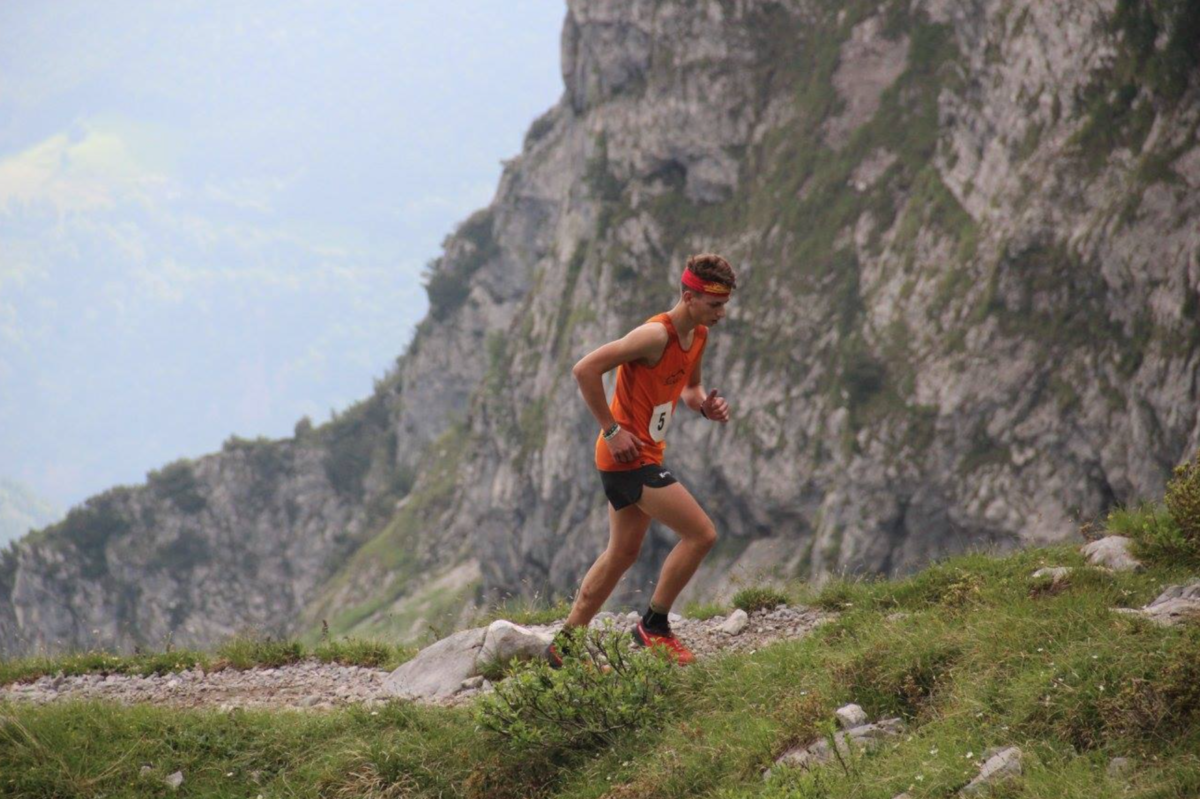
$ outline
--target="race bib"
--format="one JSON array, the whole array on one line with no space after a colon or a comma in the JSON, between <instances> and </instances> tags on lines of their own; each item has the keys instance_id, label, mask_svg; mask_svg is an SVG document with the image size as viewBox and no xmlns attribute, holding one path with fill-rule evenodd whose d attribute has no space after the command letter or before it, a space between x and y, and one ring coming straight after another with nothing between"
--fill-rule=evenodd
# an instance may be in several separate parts
<instances>
[{"instance_id":1,"label":"race bib","mask_svg":"<svg viewBox=\"0 0 1200 799\"><path fill-rule=\"evenodd\" d=\"M650 418L648 431L651 439L655 442L663 442L666 436L666 432L673 414L673 403L670 402L654 406Z\"/></svg>"}]
</instances>

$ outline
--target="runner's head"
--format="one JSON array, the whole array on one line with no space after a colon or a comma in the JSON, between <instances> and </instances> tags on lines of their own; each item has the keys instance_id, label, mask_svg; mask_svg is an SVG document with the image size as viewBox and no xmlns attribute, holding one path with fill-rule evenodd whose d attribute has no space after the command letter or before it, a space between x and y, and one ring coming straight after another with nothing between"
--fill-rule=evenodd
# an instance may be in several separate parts
<instances>
[{"instance_id":1,"label":"runner's head","mask_svg":"<svg viewBox=\"0 0 1200 799\"><path fill-rule=\"evenodd\" d=\"M724 306L729 301L736 286L736 274L726 259L716 254L706 253L690 256L684 271L681 285L682 301L695 323L711 326L720 320L725 314Z\"/></svg>"}]
</instances>

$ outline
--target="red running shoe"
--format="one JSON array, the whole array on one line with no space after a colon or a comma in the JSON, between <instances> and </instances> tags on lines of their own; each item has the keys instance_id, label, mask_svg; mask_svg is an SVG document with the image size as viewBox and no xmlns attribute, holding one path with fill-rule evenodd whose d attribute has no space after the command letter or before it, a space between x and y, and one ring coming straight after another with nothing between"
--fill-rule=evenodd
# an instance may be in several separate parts
<instances>
[{"instance_id":1,"label":"red running shoe","mask_svg":"<svg viewBox=\"0 0 1200 799\"><path fill-rule=\"evenodd\" d=\"M633 631L633 644L643 647L663 647L672 658L680 665L686 665L694 661L695 657L669 630L664 634L648 631L640 620Z\"/></svg>"},{"instance_id":2,"label":"red running shoe","mask_svg":"<svg viewBox=\"0 0 1200 799\"><path fill-rule=\"evenodd\" d=\"M560 669L563 665L563 659L562 655L558 650L554 643L549 643L543 651L543 658L552 669Z\"/></svg>"}]
</instances>

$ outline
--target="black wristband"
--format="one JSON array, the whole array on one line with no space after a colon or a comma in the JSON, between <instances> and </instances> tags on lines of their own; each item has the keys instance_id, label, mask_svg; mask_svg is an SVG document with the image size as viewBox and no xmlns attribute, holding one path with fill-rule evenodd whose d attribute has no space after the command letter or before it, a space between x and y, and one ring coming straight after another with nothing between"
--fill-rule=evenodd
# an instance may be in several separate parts
<instances>
[{"instance_id":1,"label":"black wristband","mask_svg":"<svg viewBox=\"0 0 1200 799\"><path fill-rule=\"evenodd\" d=\"M700 412L704 418L708 419L709 418L704 410L703 405L703 403L700 408Z\"/></svg>"}]
</instances>

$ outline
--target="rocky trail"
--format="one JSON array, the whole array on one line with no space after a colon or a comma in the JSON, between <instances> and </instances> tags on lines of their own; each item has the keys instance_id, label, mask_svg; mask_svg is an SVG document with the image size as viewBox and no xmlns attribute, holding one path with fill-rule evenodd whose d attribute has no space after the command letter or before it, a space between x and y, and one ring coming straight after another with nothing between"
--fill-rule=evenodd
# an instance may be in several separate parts
<instances>
[{"instance_id":1,"label":"rocky trail","mask_svg":"<svg viewBox=\"0 0 1200 799\"><path fill-rule=\"evenodd\" d=\"M411 691L388 670L308 660L273 668L205 670L200 668L148 676L96 673L72 676L44 676L32 682L0 686L0 699L41 703L74 699L100 699L127 703L145 703L184 708L213 708L224 711L240 708L322 710L353 705L371 707L402 695L428 704L460 705L491 689L490 683L479 674L469 674L453 686L434 691ZM782 606L749 614L737 609L732 614L699 621L672 615L673 630L699 658L711 658L719 652L751 651L778 640L802 637L831 616L811 608ZM481 640L486 632L501 624L533 644L523 650L526 658L539 641L547 641L561 626L562 622L524 627L497 621L487 628L463 631L425 649L400 669L412 673L445 675L445 663L431 661L427 655L449 641L473 635ZM604 611L593 622L593 627L611 623L620 629L629 629L636 622L637 614L618 615ZM470 663L459 663L463 671L476 671L477 653L471 652Z\"/></svg>"}]
</instances>

